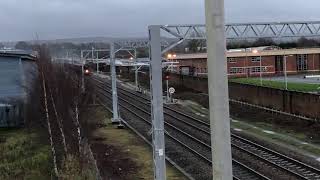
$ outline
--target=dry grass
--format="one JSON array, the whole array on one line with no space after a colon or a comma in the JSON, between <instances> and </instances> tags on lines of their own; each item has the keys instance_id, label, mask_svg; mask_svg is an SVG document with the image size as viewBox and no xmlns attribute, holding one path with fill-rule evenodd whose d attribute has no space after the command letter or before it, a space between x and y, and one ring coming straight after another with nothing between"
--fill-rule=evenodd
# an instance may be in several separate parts
<instances>
[{"instance_id":1,"label":"dry grass","mask_svg":"<svg viewBox=\"0 0 320 180\"><path fill-rule=\"evenodd\" d=\"M0 179L28 179L32 180L43 179L50 179L51 175L52 163L50 149L49 145L41 142L39 134L35 132L28 132L24 130L20 129L2 129L0 132L0 136L2 140L0 143Z\"/></svg>"}]
</instances>

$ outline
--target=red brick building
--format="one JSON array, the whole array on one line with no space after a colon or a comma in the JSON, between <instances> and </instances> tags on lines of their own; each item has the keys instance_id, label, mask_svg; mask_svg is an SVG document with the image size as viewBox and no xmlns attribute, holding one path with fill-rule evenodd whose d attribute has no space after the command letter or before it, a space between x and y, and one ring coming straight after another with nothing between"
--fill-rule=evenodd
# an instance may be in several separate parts
<instances>
[{"instance_id":1,"label":"red brick building","mask_svg":"<svg viewBox=\"0 0 320 180\"><path fill-rule=\"evenodd\" d=\"M263 75L263 76L267 76L282 75L285 66L284 61L285 56L287 60L286 66L288 74L308 73L315 72L320 72L320 48L298 49L287 49L283 50L274 48L273 49L261 47L262 48L254 48L235 50L231 50L226 52L227 59L228 73L229 77L248 77L259 76L261 70ZM179 73L198 76L207 75L207 53L198 53L196 54L179 54L169 60L172 61L178 61L179 63L177 66L176 71L181 72Z\"/></svg>"}]
</instances>

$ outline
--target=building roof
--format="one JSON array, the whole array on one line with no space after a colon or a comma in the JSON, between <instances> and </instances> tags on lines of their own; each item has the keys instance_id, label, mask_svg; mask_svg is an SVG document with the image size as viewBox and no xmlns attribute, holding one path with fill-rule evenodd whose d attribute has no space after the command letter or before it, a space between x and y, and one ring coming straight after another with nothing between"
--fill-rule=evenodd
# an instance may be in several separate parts
<instances>
[{"instance_id":1,"label":"building roof","mask_svg":"<svg viewBox=\"0 0 320 180\"><path fill-rule=\"evenodd\" d=\"M29 60L34 61L36 57L35 53L32 51L16 50L0 50L0 57L15 57L20 58L24 60Z\"/></svg>"},{"instance_id":2,"label":"building roof","mask_svg":"<svg viewBox=\"0 0 320 180\"><path fill-rule=\"evenodd\" d=\"M251 52L256 48L248 48L248 49L241 51L242 50L237 51L233 50L231 51L227 51L226 54L227 57L233 57L260 56L273 56L280 55L278 56L288 55L307 54L320 54L320 48L316 48L292 49L279 49L265 50L261 50L257 49L259 53L255 53ZM179 54L174 58L175 57L169 59L176 60L197 59L207 59L207 53L196 53L194 54Z\"/></svg>"}]
</instances>

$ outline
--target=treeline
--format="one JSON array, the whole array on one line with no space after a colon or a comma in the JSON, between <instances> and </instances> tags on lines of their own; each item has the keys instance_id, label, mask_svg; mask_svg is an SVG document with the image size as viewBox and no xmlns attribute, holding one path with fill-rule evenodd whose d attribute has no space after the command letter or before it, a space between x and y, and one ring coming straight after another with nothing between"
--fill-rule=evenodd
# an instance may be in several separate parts
<instances>
[{"instance_id":1,"label":"treeline","mask_svg":"<svg viewBox=\"0 0 320 180\"><path fill-rule=\"evenodd\" d=\"M320 47L320 39L314 39L302 37L298 39L290 41L281 41L277 42L270 38L260 38L256 40L252 41L246 40L235 40L227 42L227 49L235 49L252 47L267 46L277 46L284 49L293 48L301 48ZM46 45L50 51L53 56L60 57L80 57L81 50L89 50L93 48L96 49L109 49L109 43L84 43L78 44L65 42L63 43L46 43ZM169 53L189 53L206 52L206 40L191 40L187 41L172 49ZM21 41L16 44L15 48L18 49L28 50L32 50L36 49L35 45L22 41ZM138 48L137 51L137 56L142 58L143 57L148 57L149 52L148 48ZM121 56L121 52L125 56L129 54L121 51L117 54Z\"/></svg>"},{"instance_id":2,"label":"treeline","mask_svg":"<svg viewBox=\"0 0 320 180\"><path fill-rule=\"evenodd\" d=\"M36 62L37 73L33 72L32 86L28 89L27 114L26 127L30 129L46 130L47 140L51 148L53 169L53 175L59 179L100 179L99 172L88 142L88 133L86 129L83 125L82 118L84 115L83 110L90 104L90 89L87 89L86 92L82 91L82 80L78 73L70 67L52 63L48 47L46 46L37 46L38 55Z\"/></svg>"},{"instance_id":3,"label":"treeline","mask_svg":"<svg viewBox=\"0 0 320 180\"><path fill-rule=\"evenodd\" d=\"M227 49L237 49L253 47L268 46L277 46L284 49L295 48L305 48L320 47L320 39L310 39L303 37L300 38L294 41L282 41L277 42L270 38L260 38L256 40L252 41L246 40L236 40L228 41L227 44ZM190 40L183 45L175 48L170 52L172 53L193 53L206 52L206 41L204 40Z\"/></svg>"},{"instance_id":4,"label":"treeline","mask_svg":"<svg viewBox=\"0 0 320 180\"><path fill-rule=\"evenodd\" d=\"M50 52L52 56L59 57L80 57L81 51L82 50L91 50L92 48L97 49L109 49L109 43L98 42L94 43L83 43L77 44L68 42L65 42L61 43L46 43L42 44L47 47ZM27 50L37 50L37 45L23 41L19 41L15 46L16 49ZM137 56L142 58L143 57L148 57L148 48L138 48L137 51ZM118 57L122 55L127 57L128 53L121 51L117 53Z\"/></svg>"},{"instance_id":5,"label":"treeline","mask_svg":"<svg viewBox=\"0 0 320 180\"><path fill-rule=\"evenodd\" d=\"M227 43L227 49L247 48L250 47L269 46L277 46L284 49L293 48L304 48L319 47L320 45L320 40L318 39L310 39L303 37L302 37L295 41L291 41L275 42L273 39L269 38L260 38L256 40L251 42L246 40L238 41L231 42Z\"/></svg>"}]
</instances>

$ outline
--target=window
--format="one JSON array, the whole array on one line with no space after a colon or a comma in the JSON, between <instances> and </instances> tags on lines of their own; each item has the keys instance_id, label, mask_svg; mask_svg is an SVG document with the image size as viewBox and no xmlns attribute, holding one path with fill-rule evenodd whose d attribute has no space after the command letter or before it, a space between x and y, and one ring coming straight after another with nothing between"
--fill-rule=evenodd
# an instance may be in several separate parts
<instances>
[{"instance_id":1,"label":"window","mask_svg":"<svg viewBox=\"0 0 320 180\"><path fill-rule=\"evenodd\" d=\"M301 54L303 55L297 55L297 70L300 71L304 71L308 69L307 66L307 58L308 58L306 54Z\"/></svg>"},{"instance_id":2,"label":"window","mask_svg":"<svg viewBox=\"0 0 320 180\"><path fill-rule=\"evenodd\" d=\"M230 68L230 74L240 74L244 73L244 68L240 68L234 67L232 68Z\"/></svg>"},{"instance_id":3,"label":"window","mask_svg":"<svg viewBox=\"0 0 320 180\"><path fill-rule=\"evenodd\" d=\"M251 57L251 61L254 62L260 62L261 58L260 56L256 57Z\"/></svg>"},{"instance_id":4,"label":"window","mask_svg":"<svg viewBox=\"0 0 320 180\"><path fill-rule=\"evenodd\" d=\"M230 57L232 58L227 58L229 64L230 63L236 63L236 58Z\"/></svg>"},{"instance_id":5,"label":"window","mask_svg":"<svg viewBox=\"0 0 320 180\"><path fill-rule=\"evenodd\" d=\"M267 67L261 67L261 70L260 67L252 67L251 69L251 73L258 73L263 72L267 72Z\"/></svg>"}]
</instances>

